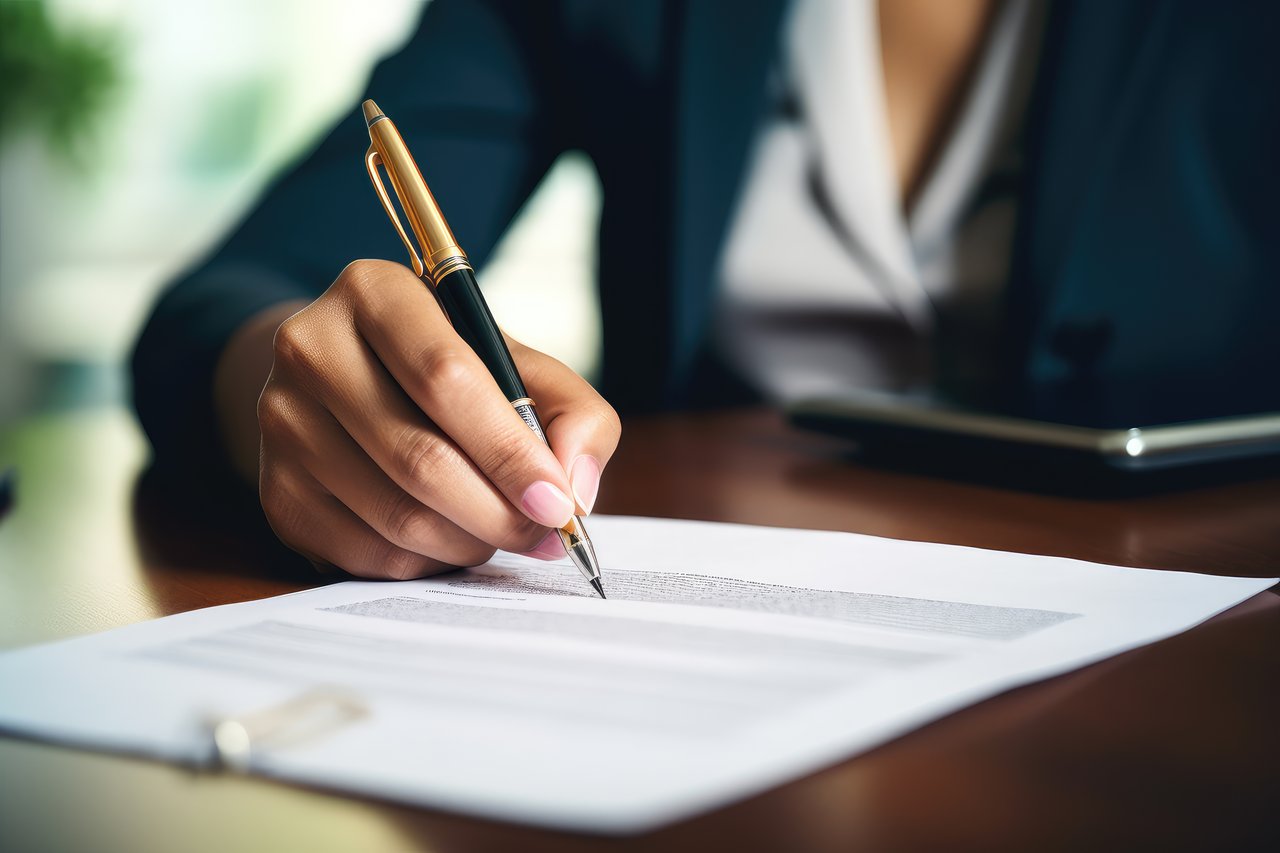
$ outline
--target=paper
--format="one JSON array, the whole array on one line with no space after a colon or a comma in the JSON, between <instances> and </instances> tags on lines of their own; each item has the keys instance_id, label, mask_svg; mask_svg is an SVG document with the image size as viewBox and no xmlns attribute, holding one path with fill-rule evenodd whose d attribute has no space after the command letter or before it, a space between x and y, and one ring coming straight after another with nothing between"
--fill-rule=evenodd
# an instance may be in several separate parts
<instances>
[{"instance_id":1,"label":"paper","mask_svg":"<svg viewBox=\"0 0 1280 853\"><path fill-rule=\"evenodd\" d=\"M478 569L404 583L344 583L267 600L207 609L0 656L0 728L37 737L188 762L208 758L210 720L271 719L270 708L306 705L308 691L339 691L362 702L362 710L302 737L258 739L243 757L250 772L483 816L601 833L639 831L744 797L852 755L986 696L1176 633L1272 585L1275 581L1117 568L1076 561L834 533L630 518L596 518L590 522L610 600L600 601L572 567L504 555ZM255 739L234 726L231 738Z\"/></svg>"}]
</instances>

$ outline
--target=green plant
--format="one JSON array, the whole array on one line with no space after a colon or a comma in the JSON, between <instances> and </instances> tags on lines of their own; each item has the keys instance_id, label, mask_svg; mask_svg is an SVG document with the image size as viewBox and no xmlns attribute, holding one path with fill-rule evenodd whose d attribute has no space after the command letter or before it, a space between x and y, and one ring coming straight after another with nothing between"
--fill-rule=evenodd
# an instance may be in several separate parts
<instances>
[{"instance_id":1,"label":"green plant","mask_svg":"<svg viewBox=\"0 0 1280 853\"><path fill-rule=\"evenodd\" d=\"M43 0L0 0L0 145L9 140L15 133L30 128L44 135L53 151L74 165L84 165L96 123L120 81L117 40L113 35L98 29L82 28L64 31L54 25Z\"/></svg>"}]
</instances>

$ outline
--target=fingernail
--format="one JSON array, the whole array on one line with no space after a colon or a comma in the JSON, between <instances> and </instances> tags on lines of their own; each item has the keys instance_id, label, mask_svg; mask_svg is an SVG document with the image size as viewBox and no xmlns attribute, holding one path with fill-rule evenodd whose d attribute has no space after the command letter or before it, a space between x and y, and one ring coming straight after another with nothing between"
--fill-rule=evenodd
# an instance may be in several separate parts
<instances>
[{"instance_id":1,"label":"fingernail","mask_svg":"<svg viewBox=\"0 0 1280 853\"><path fill-rule=\"evenodd\" d=\"M601 475L601 469L598 461L595 457L588 455L580 455L571 463L570 480L575 499L586 515L590 513L597 498Z\"/></svg>"},{"instance_id":2,"label":"fingernail","mask_svg":"<svg viewBox=\"0 0 1280 853\"><path fill-rule=\"evenodd\" d=\"M574 513L574 502L554 485L546 481L537 481L528 487L522 497L522 507L533 520L545 526L558 528L567 523Z\"/></svg>"},{"instance_id":3,"label":"fingernail","mask_svg":"<svg viewBox=\"0 0 1280 853\"><path fill-rule=\"evenodd\" d=\"M566 557L566 553L559 535L556 531L552 531L533 549L522 555L542 560L554 561Z\"/></svg>"}]
</instances>

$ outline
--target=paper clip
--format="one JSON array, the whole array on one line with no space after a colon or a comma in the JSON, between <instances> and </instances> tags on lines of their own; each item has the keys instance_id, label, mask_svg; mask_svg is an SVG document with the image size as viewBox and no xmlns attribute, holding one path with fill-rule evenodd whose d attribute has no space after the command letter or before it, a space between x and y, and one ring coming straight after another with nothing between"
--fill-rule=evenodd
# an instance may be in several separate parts
<instances>
[{"instance_id":1,"label":"paper clip","mask_svg":"<svg viewBox=\"0 0 1280 853\"><path fill-rule=\"evenodd\" d=\"M317 739L368 715L368 707L356 697L339 689L323 688L310 691L283 703L246 714L212 719L207 725L208 748L202 765L211 769L248 772L255 755L270 749L286 748Z\"/></svg>"}]
</instances>

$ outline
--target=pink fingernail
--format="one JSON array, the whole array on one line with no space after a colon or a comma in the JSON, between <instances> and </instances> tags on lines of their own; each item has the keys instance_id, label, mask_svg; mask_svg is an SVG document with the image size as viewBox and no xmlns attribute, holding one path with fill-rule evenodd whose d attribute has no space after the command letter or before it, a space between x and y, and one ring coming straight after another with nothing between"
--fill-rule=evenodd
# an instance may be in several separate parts
<instances>
[{"instance_id":1,"label":"pink fingernail","mask_svg":"<svg viewBox=\"0 0 1280 853\"><path fill-rule=\"evenodd\" d=\"M559 535L556 531L552 531L532 550L524 552L523 556L550 561L558 560L567 556Z\"/></svg>"},{"instance_id":2,"label":"pink fingernail","mask_svg":"<svg viewBox=\"0 0 1280 853\"><path fill-rule=\"evenodd\" d=\"M598 495L601 473L601 468L597 459L589 455L582 455L577 457L571 465L570 478L573 493L579 507L587 514L591 512Z\"/></svg>"},{"instance_id":3,"label":"pink fingernail","mask_svg":"<svg viewBox=\"0 0 1280 853\"><path fill-rule=\"evenodd\" d=\"M573 515L575 507L573 501L554 485L546 481L537 481L528 487L521 498L522 506L527 514L535 521L545 526L558 528L566 524Z\"/></svg>"}]
</instances>

